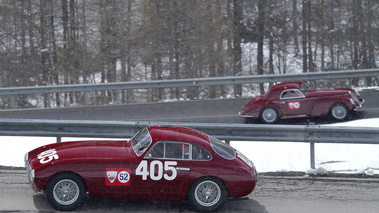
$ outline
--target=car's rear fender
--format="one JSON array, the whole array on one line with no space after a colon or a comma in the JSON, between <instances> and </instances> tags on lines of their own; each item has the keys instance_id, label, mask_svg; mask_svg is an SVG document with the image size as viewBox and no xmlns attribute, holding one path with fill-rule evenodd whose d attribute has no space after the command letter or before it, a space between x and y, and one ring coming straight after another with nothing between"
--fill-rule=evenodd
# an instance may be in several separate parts
<instances>
[{"instance_id":1,"label":"car's rear fender","mask_svg":"<svg viewBox=\"0 0 379 213\"><path fill-rule=\"evenodd\" d=\"M188 193L188 192L190 188L195 182L197 180L201 178L214 178L220 180L225 186L228 192L228 198L229 196L229 192L228 185L221 179L219 177L213 176L209 175L211 176L200 176L196 178L192 179L188 179L188 183L187 180L185 181L187 182L186 185L187 186L184 191L184 187L183 188L184 195L183 200L187 199ZM181 196L183 196L183 193L181 193ZM184 186L184 184L182 185Z\"/></svg>"}]
</instances>

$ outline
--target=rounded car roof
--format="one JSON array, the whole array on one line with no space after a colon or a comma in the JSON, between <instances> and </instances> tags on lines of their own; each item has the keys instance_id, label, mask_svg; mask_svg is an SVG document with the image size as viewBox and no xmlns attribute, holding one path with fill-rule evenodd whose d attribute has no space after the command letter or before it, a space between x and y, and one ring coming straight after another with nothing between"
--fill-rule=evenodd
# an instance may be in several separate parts
<instances>
[{"instance_id":1,"label":"rounded car roof","mask_svg":"<svg viewBox=\"0 0 379 213\"><path fill-rule=\"evenodd\" d=\"M295 82L285 82L272 86L270 90L276 90L293 89L299 89L302 83L301 81L297 81Z\"/></svg>"},{"instance_id":2,"label":"rounded car roof","mask_svg":"<svg viewBox=\"0 0 379 213\"><path fill-rule=\"evenodd\" d=\"M168 125L158 125L156 126L151 126L147 127L148 130L152 139L152 143L154 143L160 141L178 141L191 143L199 145L203 145L207 144L210 145L209 139L207 134L190 128L178 126Z\"/></svg>"},{"instance_id":3,"label":"rounded car roof","mask_svg":"<svg viewBox=\"0 0 379 213\"><path fill-rule=\"evenodd\" d=\"M280 93L284 90L289 89L299 89L301 85L304 82L299 81L296 81L292 82L286 82L280 83L275 85L270 88L269 92L266 93L265 98L267 100L273 100L279 98Z\"/></svg>"}]
</instances>

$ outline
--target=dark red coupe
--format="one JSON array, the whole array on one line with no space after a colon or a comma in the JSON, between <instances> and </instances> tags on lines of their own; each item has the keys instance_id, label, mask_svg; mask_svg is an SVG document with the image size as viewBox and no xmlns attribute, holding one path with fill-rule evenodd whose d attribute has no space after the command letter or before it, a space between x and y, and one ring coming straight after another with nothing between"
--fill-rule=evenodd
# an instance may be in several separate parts
<instances>
[{"instance_id":1,"label":"dark red coupe","mask_svg":"<svg viewBox=\"0 0 379 213\"><path fill-rule=\"evenodd\" d=\"M329 116L339 121L345 120L349 114L362 107L363 101L354 89L348 88L326 89L321 90L317 89L312 89L306 84L302 82L286 82L275 85L271 88L267 94L255 98L243 106L243 110L238 114L246 119L247 124L254 120L260 120L262 123L271 124L277 123L281 119L307 117L316 117Z\"/></svg>"},{"instance_id":2,"label":"dark red coupe","mask_svg":"<svg viewBox=\"0 0 379 213\"><path fill-rule=\"evenodd\" d=\"M250 160L230 146L213 137L201 132L189 128L166 125L148 127L139 132L129 141L87 141L55 143L37 148L29 152L24 156L30 184L34 191L44 191L48 201L53 207L59 210L74 210L84 201L87 193L93 196L127 199L150 200L183 201L187 200L191 203L196 211L213 211L221 207L226 201L228 197L241 197L250 194L256 186L257 178L257 173L253 164Z\"/></svg>"}]
</instances>

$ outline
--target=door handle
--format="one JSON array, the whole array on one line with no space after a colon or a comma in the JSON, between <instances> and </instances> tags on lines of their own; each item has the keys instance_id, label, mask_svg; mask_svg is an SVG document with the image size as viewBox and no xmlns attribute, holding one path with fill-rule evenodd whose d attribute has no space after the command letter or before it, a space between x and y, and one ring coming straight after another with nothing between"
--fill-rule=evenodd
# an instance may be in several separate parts
<instances>
[{"instance_id":1,"label":"door handle","mask_svg":"<svg viewBox=\"0 0 379 213\"><path fill-rule=\"evenodd\" d=\"M176 170L185 171L189 171L190 169L190 168L176 167Z\"/></svg>"}]
</instances>

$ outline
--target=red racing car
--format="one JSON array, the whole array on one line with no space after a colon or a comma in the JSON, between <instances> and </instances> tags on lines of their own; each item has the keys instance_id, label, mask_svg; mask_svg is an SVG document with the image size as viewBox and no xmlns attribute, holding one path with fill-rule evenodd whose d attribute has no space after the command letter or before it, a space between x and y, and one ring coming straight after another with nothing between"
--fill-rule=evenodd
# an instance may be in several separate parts
<instances>
[{"instance_id":1,"label":"red racing car","mask_svg":"<svg viewBox=\"0 0 379 213\"><path fill-rule=\"evenodd\" d=\"M307 84L300 82L287 82L274 85L267 94L258 97L245 104L242 111L238 114L245 119L247 124L254 120L260 120L262 123L271 124L277 123L281 119L307 117L317 117L330 116L334 119L341 121L345 120L349 115L351 113L362 107L363 101L355 90L350 88L326 89L328 90L311 89Z\"/></svg>"},{"instance_id":2,"label":"red racing car","mask_svg":"<svg viewBox=\"0 0 379 213\"><path fill-rule=\"evenodd\" d=\"M152 126L145 128L139 132L130 141L87 141L56 143L40 147L26 153L25 160L29 181L34 191L44 191L48 201L53 207L59 210L74 210L84 201L87 193L93 196L126 199L151 200L181 201L188 200L196 211L213 211L222 207L228 197L241 197L250 194L256 186L258 174L252 162L242 154L230 146L211 136L193 129L168 125Z\"/></svg>"}]
</instances>

